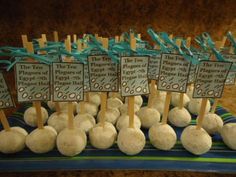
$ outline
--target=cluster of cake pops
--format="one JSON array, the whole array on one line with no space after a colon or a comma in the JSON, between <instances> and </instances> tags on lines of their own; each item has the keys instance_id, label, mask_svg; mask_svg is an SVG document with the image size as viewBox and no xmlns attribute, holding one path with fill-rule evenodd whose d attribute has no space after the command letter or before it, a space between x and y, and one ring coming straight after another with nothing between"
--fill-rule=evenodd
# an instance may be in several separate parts
<instances>
[{"instance_id":1,"label":"cluster of cake pops","mask_svg":"<svg viewBox=\"0 0 236 177\"><path fill-rule=\"evenodd\" d=\"M74 156L79 154L85 149L88 139L92 146L98 149L107 149L113 146L117 140L118 148L124 153L128 155L136 155L142 151L146 142L146 138L142 130L148 130L148 136L152 145L157 149L167 151L173 148L177 140L177 136L173 127L185 127L180 138L183 146L186 150L196 155L200 155L209 151L212 145L212 139L210 135L221 134L223 140L227 146L236 151L236 143L235 139L236 131L236 124L224 124L221 117L215 114L216 104L212 108L209 99L205 102L201 99L192 98L193 90L193 86L189 86L187 93L174 93L159 91L154 80L150 81L150 93L148 96L148 104L144 106L143 98L141 95L130 98L121 96L120 92L111 92L107 93L93 92L86 92L84 101L78 102L55 102L47 101L48 108L55 112L49 116L47 109L41 106L40 102L34 102L32 107L25 110L23 118L26 124L37 129L28 134L25 130L19 127L14 127L6 126L0 133L0 152L7 153L15 153L24 149L25 145L34 153L47 153L56 147L60 153L66 156ZM190 124L192 119L192 115L197 115L203 114L204 119L198 120L200 124L196 126ZM2 114L2 122L7 120ZM170 103L173 107L169 110ZM104 100L108 95L108 98Z\"/></svg>"}]
</instances>

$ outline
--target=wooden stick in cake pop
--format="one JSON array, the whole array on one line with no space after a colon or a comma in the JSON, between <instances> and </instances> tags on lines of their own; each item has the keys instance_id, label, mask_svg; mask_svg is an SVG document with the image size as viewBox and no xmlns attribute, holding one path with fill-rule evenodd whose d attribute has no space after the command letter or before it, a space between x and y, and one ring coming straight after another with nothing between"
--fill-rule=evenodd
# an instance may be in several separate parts
<instances>
[{"instance_id":1,"label":"wooden stick in cake pop","mask_svg":"<svg viewBox=\"0 0 236 177\"><path fill-rule=\"evenodd\" d=\"M1 122L5 131L10 131L10 126L7 119L5 114L3 110L1 108L0 110L0 116Z\"/></svg>"},{"instance_id":2,"label":"wooden stick in cake pop","mask_svg":"<svg viewBox=\"0 0 236 177\"><path fill-rule=\"evenodd\" d=\"M39 129L43 129L44 128L43 123L41 108L41 101L34 101L33 104L36 110L37 121L37 125ZM33 43L31 42L27 42L26 44L26 48L28 53L34 53ZM30 59L30 61L34 61L35 62L33 59Z\"/></svg>"},{"instance_id":3,"label":"wooden stick in cake pop","mask_svg":"<svg viewBox=\"0 0 236 177\"><path fill-rule=\"evenodd\" d=\"M129 96L128 99L128 108L129 122L129 126L130 128L134 128L134 113L135 115L134 108L134 98L136 97L132 96ZM132 50L136 50L136 38L135 40L134 34L131 33L130 36L130 47Z\"/></svg>"},{"instance_id":4,"label":"wooden stick in cake pop","mask_svg":"<svg viewBox=\"0 0 236 177\"><path fill-rule=\"evenodd\" d=\"M59 42L58 32L56 31L54 31L53 34L53 38L55 42Z\"/></svg>"},{"instance_id":5,"label":"wooden stick in cake pop","mask_svg":"<svg viewBox=\"0 0 236 177\"><path fill-rule=\"evenodd\" d=\"M77 43L77 35L75 34L73 34L73 43Z\"/></svg>"},{"instance_id":6,"label":"wooden stick in cake pop","mask_svg":"<svg viewBox=\"0 0 236 177\"><path fill-rule=\"evenodd\" d=\"M100 121L103 128L105 125L105 120L106 122L105 118L105 115L107 107L107 92L101 92L101 117ZM109 46L108 39L109 38L102 38L102 44L105 49L108 49L108 44Z\"/></svg>"},{"instance_id":7,"label":"wooden stick in cake pop","mask_svg":"<svg viewBox=\"0 0 236 177\"><path fill-rule=\"evenodd\" d=\"M6 154L15 153L21 151L25 146L25 137L27 136L27 132L23 129L20 127L10 127L9 123L3 109L6 108L12 107L14 105L13 102L10 92L5 81L4 77L2 73L0 73L1 78L0 79L0 96L1 100L0 111L0 122L2 123L3 129L0 133L0 140L1 138L0 145L0 150L1 152Z\"/></svg>"},{"instance_id":8,"label":"wooden stick in cake pop","mask_svg":"<svg viewBox=\"0 0 236 177\"><path fill-rule=\"evenodd\" d=\"M47 39L46 34L41 34L41 38L44 43L48 42L47 41Z\"/></svg>"},{"instance_id":9,"label":"wooden stick in cake pop","mask_svg":"<svg viewBox=\"0 0 236 177\"><path fill-rule=\"evenodd\" d=\"M165 102L163 115L162 118L162 124L167 124L168 115L169 111L170 102L171 98L171 92L169 91L167 91L166 96ZM176 44L179 48L181 44L181 40L179 39L176 40ZM173 38L173 35L172 36Z\"/></svg>"},{"instance_id":10,"label":"wooden stick in cake pop","mask_svg":"<svg viewBox=\"0 0 236 177\"><path fill-rule=\"evenodd\" d=\"M68 102L68 127L69 129L73 129L74 127L74 107L73 102ZM67 36L67 39L65 41L65 47L68 52L71 52L71 43L70 36ZM72 62L72 59L70 57L66 57L65 60L67 62Z\"/></svg>"}]
</instances>

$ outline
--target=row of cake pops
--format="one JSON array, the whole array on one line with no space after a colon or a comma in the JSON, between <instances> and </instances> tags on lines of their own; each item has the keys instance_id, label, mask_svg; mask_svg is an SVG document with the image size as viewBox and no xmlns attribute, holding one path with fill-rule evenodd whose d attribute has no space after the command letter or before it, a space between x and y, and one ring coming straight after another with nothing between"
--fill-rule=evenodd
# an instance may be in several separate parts
<instances>
[{"instance_id":1,"label":"row of cake pops","mask_svg":"<svg viewBox=\"0 0 236 177\"><path fill-rule=\"evenodd\" d=\"M78 113L74 120L75 126L79 128L79 132L73 134L82 136L75 138L78 147L73 149L73 145L63 146L63 142L62 140L71 138L70 134L72 130L66 129L68 116L67 111L67 104L62 102L58 103L48 102L48 106L52 109L56 109L56 112L51 115L48 120L48 114L46 109L42 107L41 108L43 123L47 121L49 126L47 126L43 129L36 129L27 136L27 132L19 128L13 127L11 132L7 132L3 130L0 134L1 140L0 151L6 153L13 153L23 149L24 147L24 139L26 136L26 144L29 149L36 153L44 153L50 151L55 147L56 137L58 133L65 129L64 133L57 137L57 145L58 149L62 154L70 156L78 154L85 148L87 139L85 133L88 133L91 144L95 147L101 149L106 149L112 146L115 141L117 136L117 132L113 124L115 125L118 131L129 126L129 117L127 114L128 105L118 93L109 93L110 97L107 101L107 108L105 115L106 122L105 125L105 129L98 124L96 126L95 116L99 123L100 116L100 110L98 113L98 108L101 102L99 93L89 93L88 100L87 102L74 103L74 112ZM168 150L172 148L176 142L176 135L173 129L167 124L160 129L156 126L161 126L160 122L160 118L164 108L165 92L158 92L153 100L152 108L151 106L141 107L143 102L141 95L135 97L135 113L134 125L138 130L141 126L144 128L150 128L149 133L149 137L151 142L157 149ZM176 126L181 127L187 126L191 120L191 116L188 111L194 114L198 114L200 108L201 100L197 99L191 99L192 87L184 96L184 104L188 109L185 108L179 109L178 105L179 101L179 93L172 93L172 105L176 107L170 111L168 118L170 123ZM208 133L213 134L220 132L222 130L223 122L220 117L213 113L207 113L204 120L203 127ZM35 107L29 107L24 114L24 119L27 124L34 127L37 125L37 119ZM127 154L131 155L140 152L145 145L145 141L138 146L140 147L125 147L131 150L123 150L125 145L118 141L118 145L121 150ZM3 135L7 133L17 134L18 144L13 145L14 143L7 147L8 141L3 141L10 137ZM226 135L229 136L227 132L228 128L226 127L221 133L226 144L234 150L231 141L227 141ZM210 112L210 104L208 101L206 112ZM123 137L129 138L126 133L123 133ZM83 112L81 112L81 103L84 107ZM202 154L196 150L195 154ZM186 136L187 140L192 137ZM181 139L185 138L184 133ZM207 135L205 139L210 139ZM143 140L146 137L141 136Z\"/></svg>"}]
</instances>

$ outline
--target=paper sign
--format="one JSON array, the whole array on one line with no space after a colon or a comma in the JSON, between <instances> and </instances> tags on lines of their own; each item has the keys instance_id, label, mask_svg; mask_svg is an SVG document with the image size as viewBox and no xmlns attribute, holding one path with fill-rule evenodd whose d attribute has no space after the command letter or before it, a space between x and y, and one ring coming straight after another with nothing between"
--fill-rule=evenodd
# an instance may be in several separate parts
<instances>
[{"instance_id":1,"label":"paper sign","mask_svg":"<svg viewBox=\"0 0 236 177\"><path fill-rule=\"evenodd\" d=\"M191 64L190 69L188 81L188 83L193 83L195 80L197 70L197 66L199 65L195 65Z\"/></svg>"},{"instance_id":2,"label":"paper sign","mask_svg":"<svg viewBox=\"0 0 236 177\"><path fill-rule=\"evenodd\" d=\"M229 72L226 79L225 85L234 85L236 80L236 72L234 71L229 71Z\"/></svg>"},{"instance_id":3,"label":"paper sign","mask_svg":"<svg viewBox=\"0 0 236 177\"><path fill-rule=\"evenodd\" d=\"M160 68L158 84L158 89L161 90L168 91L185 93L187 89L188 78L190 69L190 62L186 61L181 55L175 54L162 54Z\"/></svg>"},{"instance_id":4,"label":"paper sign","mask_svg":"<svg viewBox=\"0 0 236 177\"><path fill-rule=\"evenodd\" d=\"M50 69L49 65L38 63L17 63L15 66L16 81L17 93L18 102L35 101L45 101L50 100Z\"/></svg>"},{"instance_id":5,"label":"paper sign","mask_svg":"<svg viewBox=\"0 0 236 177\"><path fill-rule=\"evenodd\" d=\"M149 94L148 77L147 78L148 73L147 71L148 69L148 62L149 58L148 57L144 57L138 56L137 57L133 56L134 57L122 57L121 60L121 92L122 96L132 96L136 95Z\"/></svg>"},{"instance_id":6,"label":"paper sign","mask_svg":"<svg viewBox=\"0 0 236 177\"><path fill-rule=\"evenodd\" d=\"M224 88L224 84L228 74L230 68L232 64L231 62L226 62L206 61L201 61L199 65L195 83L195 85L193 93L193 98L219 98L223 95L222 94Z\"/></svg>"},{"instance_id":7,"label":"paper sign","mask_svg":"<svg viewBox=\"0 0 236 177\"><path fill-rule=\"evenodd\" d=\"M4 78L3 73L0 72L0 109L9 108L14 106L14 104L9 90L7 86L6 82Z\"/></svg>"},{"instance_id":8,"label":"paper sign","mask_svg":"<svg viewBox=\"0 0 236 177\"><path fill-rule=\"evenodd\" d=\"M161 54L156 56L152 56L149 58L148 73L148 78L152 80L158 80L159 70L160 68Z\"/></svg>"},{"instance_id":9,"label":"paper sign","mask_svg":"<svg viewBox=\"0 0 236 177\"><path fill-rule=\"evenodd\" d=\"M234 63L232 64L236 66L236 55L232 54L223 54L223 56L227 61L232 62Z\"/></svg>"},{"instance_id":10,"label":"paper sign","mask_svg":"<svg viewBox=\"0 0 236 177\"><path fill-rule=\"evenodd\" d=\"M101 55L97 56L89 56L88 59L89 74L90 80L90 87L91 91L100 92L104 92L102 91L108 92L112 91L113 92L118 91L118 65L112 62L111 58L105 55Z\"/></svg>"},{"instance_id":11,"label":"paper sign","mask_svg":"<svg viewBox=\"0 0 236 177\"><path fill-rule=\"evenodd\" d=\"M84 64L84 92L89 92L90 90L90 83L89 76L88 65L86 64Z\"/></svg>"},{"instance_id":12,"label":"paper sign","mask_svg":"<svg viewBox=\"0 0 236 177\"><path fill-rule=\"evenodd\" d=\"M83 68L83 64L79 63L53 63L52 66L53 82L52 80L53 90L53 101L79 101L83 100L83 89L84 81Z\"/></svg>"}]
</instances>

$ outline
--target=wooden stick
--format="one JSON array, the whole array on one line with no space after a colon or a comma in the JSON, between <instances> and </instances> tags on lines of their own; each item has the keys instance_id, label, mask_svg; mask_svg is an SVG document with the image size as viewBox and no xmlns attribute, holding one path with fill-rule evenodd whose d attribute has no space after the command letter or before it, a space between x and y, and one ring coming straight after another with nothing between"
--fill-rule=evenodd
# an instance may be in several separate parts
<instances>
[{"instance_id":1,"label":"wooden stick","mask_svg":"<svg viewBox=\"0 0 236 177\"><path fill-rule=\"evenodd\" d=\"M74 107L73 102L68 102L68 127L69 129L73 129L74 127ZM65 41L65 47L68 52L71 52L71 42L70 37L71 36L67 35L67 39ZM70 57L66 57L65 60L65 61L69 62L73 62L72 61Z\"/></svg>"},{"instance_id":2,"label":"wooden stick","mask_svg":"<svg viewBox=\"0 0 236 177\"><path fill-rule=\"evenodd\" d=\"M73 42L76 43L77 41L77 35L75 34L73 34Z\"/></svg>"},{"instance_id":3,"label":"wooden stick","mask_svg":"<svg viewBox=\"0 0 236 177\"><path fill-rule=\"evenodd\" d=\"M200 112L198 118L196 129L199 129L197 130L201 129L203 121L205 114L206 107L208 99L206 98L202 98L201 107L200 108Z\"/></svg>"},{"instance_id":4,"label":"wooden stick","mask_svg":"<svg viewBox=\"0 0 236 177\"><path fill-rule=\"evenodd\" d=\"M28 39L27 35L21 35L23 46L25 48L27 48Z\"/></svg>"},{"instance_id":5,"label":"wooden stick","mask_svg":"<svg viewBox=\"0 0 236 177\"><path fill-rule=\"evenodd\" d=\"M178 105L179 109L182 109L184 106L184 93L180 93L179 97L180 95L179 99L180 97L179 103L179 107Z\"/></svg>"},{"instance_id":6,"label":"wooden stick","mask_svg":"<svg viewBox=\"0 0 236 177\"><path fill-rule=\"evenodd\" d=\"M219 101L219 99L214 99L214 102L211 109L211 113L215 113L216 108Z\"/></svg>"},{"instance_id":7,"label":"wooden stick","mask_svg":"<svg viewBox=\"0 0 236 177\"><path fill-rule=\"evenodd\" d=\"M90 102L90 96L88 95L90 95L88 91L87 93L85 93L86 98L86 102Z\"/></svg>"},{"instance_id":8,"label":"wooden stick","mask_svg":"<svg viewBox=\"0 0 236 177\"><path fill-rule=\"evenodd\" d=\"M105 115L107 107L107 92L102 92L100 96L101 98L101 117L100 121L103 128L105 125L105 120L106 122L105 117ZM102 40L102 44L104 48L108 49L108 44L109 46L108 39L109 38L101 38Z\"/></svg>"},{"instance_id":9,"label":"wooden stick","mask_svg":"<svg viewBox=\"0 0 236 177\"><path fill-rule=\"evenodd\" d=\"M119 36L115 36L115 43L118 43L119 41Z\"/></svg>"},{"instance_id":10,"label":"wooden stick","mask_svg":"<svg viewBox=\"0 0 236 177\"><path fill-rule=\"evenodd\" d=\"M3 110L0 110L0 119L2 124L5 131L10 131L10 126L7 119L5 114Z\"/></svg>"},{"instance_id":11,"label":"wooden stick","mask_svg":"<svg viewBox=\"0 0 236 177\"><path fill-rule=\"evenodd\" d=\"M48 42L47 41L46 34L41 34L41 37L44 43Z\"/></svg>"},{"instance_id":12,"label":"wooden stick","mask_svg":"<svg viewBox=\"0 0 236 177\"><path fill-rule=\"evenodd\" d=\"M165 105L164 106L164 110L162 118L162 124L167 124L167 120L169 111L169 107L171 98L171 92L168 91L166 94Z\"/></svg>"},{"instance_id":13,"label":"wooden stick","mask_svg":"<svg viewBox=\"0 0 236 177\"><path fill-rule=\"evenodd\" d=\"M68 127L69 129L73 129L74 127L74 109L73 102L68 102Z\"/></svg>"},{"instance_id":14,"label":"wooden stick","mask_svg":"<svg viewBox=\"0 0 236 177\"><path fill-rule=\"evenodd\" d=\"M129 126L130 128L134 128L134 112L135 114L134 109L134 101L135 97L134 96L130 96L129 98L128 96L128 108L129 122ZM130 45L131 49L136 50L136 40L133 33L131 33L130 36Z\"/></svg>"},{"instance_id":15,"label":"wooden stick","mask_svg":"<svg viewBox=\"0 0 236 177\"><path fill-rule=\"evenodd\" d=\"M58 115L61 114L61 108L59 102L55 102L55 109Z\"/></svg>"},{"instance_id":16,"label":"wooden stick","mask_svg":"<svg viewBox=\"0 0 236 177\"><path fill-rule=\"evenodd\" d=\"M41 103L40 101L35 101L34 105L35 105L37 120L37 125L39 129L43 129L44 127L42 118Z\"/></svg>"},{"instance_id":17,"label":"wooden stick","mask_svg":"<svg viewBox=\"0 0 236 177\"><path fill-rule=\"evenodd\" d=\"M148 99L148 106L147 104L148 108L152 108L153 104L153 100L156 94L156 90L155 87L156 81L155 80L151 80L151 84L150 93Z\"/></svg>"},{"instance_id":18,"label":"wooden stick","mask_svg":"<svg viewBox=\"0 0 236 177\"><path fill-rule=\"evenodd\" d=\"M129 122L129 128L134 128L134 113L135 115L134 110L134 96L130 96L129 98L128 96L128 108Z\"/></svg>"},{"instance_id":19,"label":"wooden stick","mask_svg":"<svg viewBox=\"0 0 236 177\"><path fill-rule=\"evenodd\" d=\"M57 42L59 41L58 32L56 31L53 32L54 41Z\"/></svg>"}]
</instances>

